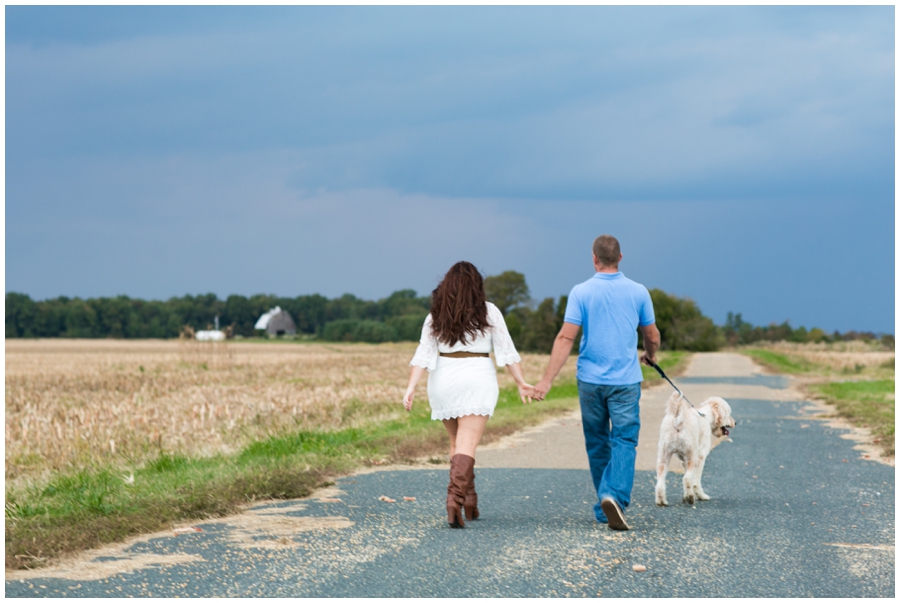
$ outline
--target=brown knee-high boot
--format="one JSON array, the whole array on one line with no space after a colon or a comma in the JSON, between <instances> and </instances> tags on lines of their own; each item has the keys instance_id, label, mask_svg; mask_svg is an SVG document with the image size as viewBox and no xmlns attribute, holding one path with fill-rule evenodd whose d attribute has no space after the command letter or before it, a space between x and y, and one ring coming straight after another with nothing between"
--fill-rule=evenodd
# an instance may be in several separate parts
<instances>
[{"instance_id":1,"label":"brown knee-high boot","mask_svg":"<svg viewBox=\"0 0 900 603\"><path fill-rule=\"evenodd\" d=\"M458 454L451 457L450 478L448 489L447 502L448 522L452 528L465 528L465 521L463 510L468 484L468 472L474 464L474 458L466 455Z\"/></svg>"},{"instance_id":2,"label":"brown knee-high boot","mask_svg":"<svg viewBox=\"0 0 900 603\"><path fill-rule=\"evenodd\" d=\"M478 499L474 483L475 478L474 469L474 458L470 466L467 478L467 487L464 506L467 520L474 520L478 519L480 514L477 505Z\"/></svg>"}]
</instances>

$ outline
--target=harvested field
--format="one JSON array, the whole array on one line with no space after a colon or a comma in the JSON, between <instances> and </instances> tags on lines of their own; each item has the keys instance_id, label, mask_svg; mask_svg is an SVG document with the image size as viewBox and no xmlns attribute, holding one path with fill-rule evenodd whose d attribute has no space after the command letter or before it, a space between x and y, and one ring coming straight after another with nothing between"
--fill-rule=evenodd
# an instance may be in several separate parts
<instances>
[{"instance_id":1,"label":"harvested field","mask_svg":"<svg viewBox=\"0 0 900 603\"><path fill-rule=\"evenodd\" d=\"M867 343L863 341L850 341L848 342L822 343L800 343L779 342L766 345L756 344L752 347L758 347L805 361L821 372L831 372L845 375L866 372L877 373L880 369L893 370L894 351L885 348L877 343Z\"/></svg>"},{"instance_id":2,"label":"harvested field","mask_svg":"<svg viewBox=\"0 0 900 603\"><path fill-rule=\"evenodd\" d=\"M6 345L6 478L13 481L38 479L52 472L95 464L137 465L163 451L194 456L234 451L257 439L295 429L335 429L403 416L401 401L408 377L408 363L415 350L415 343L377 344L269 343L91 340L7 340ZM546 355L522 355L526 377L536 382L546 365ZM568 362L559 380L574 380L575 362ZM514 383L506 371L500 371L501 387ZM422 383L417 400L427 399Z\"/></svg>"}]
</instances>

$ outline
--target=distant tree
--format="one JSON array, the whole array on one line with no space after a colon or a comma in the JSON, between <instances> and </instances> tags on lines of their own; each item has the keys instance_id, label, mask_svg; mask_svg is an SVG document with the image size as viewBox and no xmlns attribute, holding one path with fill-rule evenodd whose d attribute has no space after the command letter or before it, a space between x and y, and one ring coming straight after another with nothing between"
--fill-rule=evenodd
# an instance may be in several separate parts
<instances>
[{"instance_id":1,"label":"distant tree","mask_svg":"<svg viewBox=\"0 0 900 603\"><path fill-rule=\"evenodd\" d=\"M350 319L362 319L367 317L367 306L375 303L373 302L367 302L351 294L345 294L339 298L333 299L328 302L325 313L325 323L335 320Z\"/></svg>"},{"instance_id":2,"label":"distant tree","mask_svg":"<svg viewBox=\"0 0 900 603\"><path fill-rule=\"evenodd\" d=\"M327 322L317 334L320 339L327 341L352 341L352 335L359 322L357 319L341 319Z\"/></svg>"},{"instance_id":3,"label":"distant tree","mask_svg":"<svg viewBox=\"0 0 900 603\"><path fill-rule=\"evenodd\" d=\"M827 341L828 337L826 333L822 329L818 328L811 328L807 336L807 341L814 343L819 343L825 341Z\"/></svg>"},{"instance_id":4,"label":"distant tree","mask_svg":"<svg viewBox=\"0 0 900 603\"><path fill-rule=\"evenodd\" d=\"M729 311L726 318L726 322L722 330L725 338L728 344L735 345L747 339L749 333L752 329L752 325L743 321L741 313L735 314Z\"/></svg>"},{"instance_id":5,"label":"distant tree","mask_svg":"<svg viewBox=\"0 0 900 603\"><path fill-rule=\"evenodd\" d=\"M417 297L416 292L410 289L393 292L388 298L377 301L377 315L379 319L386 320L393 317L397 317L409 315L421 316L422 321L427 314L430 307L430 297Z\"/></svg>"},{"instance_id":6,"label":"distant tree","mask_svg":"<svg viewBox=\"0 0 900 603\"><path fill-rule=\"evenodd\" d=\"M57 298L36 304L36 311L32 328L35 336L40 337L58 337L64 329L65 321L64 317L65 313L65 308L68 298Z\"/></svg>"},{"instance_id":7,"label":"distant tree","mask_svg":"<svg viewBox=\"0 0 900 603\"><path fill-rule=\"evenodd\" d=\"M506 271L498 275L486 277L484 283L487 300L495 304L504 315L512 309L530 300L530 293L523 274L515 271Z\"/></svg>"},{"instance_id":8,"label":"distant tree","mask_svg":"<svg viewBox=\"0 0 900 603\"><path fill-rule=\"evenodd\" d=\"M420 339L425 315L420 316L412 314L402 315L388 318L385 322L396 331L397 340L402 341L417 341Z\"/></svg>"},{"instance_id":9,"label":"distant tree","mask_svg":"<svg viewBox=\"0 0 900 603\"><path fill-rule=\"evenodd\" d=\"M97 315L89 302L76 298L69 301L67 308L65 319L65 328L61 336L73 338L90 338L100 336Z\"/></svg>"},{"instance_id":10,"label":"distant tree","mask_svg":"<svg viewBox=\"0 0 900 603\"><path fill-rule=\"evenodd\" d=\"M382 322L365 319L342 319L326 323L320 334L321 339L328 341L361 342L376 343L397 341L397 332L392 326Z\"/></svg>"},{"instance_id":11,"label":"distant tree","mask_svg":"<svg viewBox=\"0 0 900 603\"><path fill-rule=\"evenodd\" d=\"M231 295L226 298L224 311L219 324L232 326L234 334L246 337L254 335L254 326L262 312L257 313L258 306L254 304L244 296L240 295Z\"/></svg>"},{"instance_id":12,"label":"distant tree","mask_svg":"<svg viewBox=\"0 0 900 603\"><path fill-rule=\"evenodd\" d=\"M388 342L397 340L397 332L392 326L383 322L368 319L359 321L352 333L353 341L376 343Z\"/></svg>"},{"instance_id":13,"label":"distant tree","mask_svg":"<svg viewBox=\"0 0 900 603\"><path fill-rule=\"evenodd\" d=\"M656 319L656 324L661 336L661 350L715 351L719 346L719 331L711 319L703 315L692 300L667 294L659 289L651 289L650 293L653 303Z\"/></svg>"},{"instance_id":14,"label":"distant tree","mask_svg":"<svg viewBox=\"0 0 900 603\"><path fill-rule=\"evenodd\" d=\"M880 339L874 333L849 331L842 334L836 330L830 336L819 328L812 328L808 330L802 326L795 329L791 327L788 321L779 324L773 323L766 326L755 326L741 319L741 313L735 314L729 312L726 321L721 330L724 337L729 345L746 345L761 341L787 341L799 343L816 343L853 340L874 341ZM892 350L892 336L888 335L880 337L881 344Z\"/></svg>"},{"instance_id":15,"label":"distant tree","mask_svg":"<svg viewBox=\"0 0 900 603\"><path fill-rule=\"evenodd\" d=\"M805 327L802 326L796 329L792 329L788 335L787 340L796 343L805 343L808 341L809 333Z\"/></svg>"},{"instance_id":16,"label":"distant tree","mask_svg":"<svg viewBox=\"0 0 900 603\"><path fill-rule=\"evenodd\" d=\"M312 334L326 322L326 314L329 301L326 297L317 294L298 297L292 300L285 300L282 308L289 312L294 318L299 333L300 332Z\"/></svg>"},{"instance_id":17,"label":"distant tree","mask_svg":"<svg viewBox=\"0 0 900 603\"><path fill-rule=\"evenodd\" d=\"M7 338L26 337L35 337L34 328L37 311L37 305L28 295L11 292L6 294L6 327L5 332Z\"/></svg>"},{"instance_id":18,"label":"distant tree","mask_svg":"<svg viewBox=\"0 0 900 603\"><path fill-rule=\"evenodd\" d=\"M519 337L521 350L532 351L550 354L555 338L561 327L553 298L545 298L538 306L536 310L527 312L527 321L524 325Z\"/></svg>"},{"instance_id":19,"label":"distant tree","mask_svg":"<svg viewBox=\"0 0 900 603\"><path fill-rule=\"evenodd\" d=\"M526 307L522 307L506 314L504 318L508 331L517 348L521 350L525 349L521 341L521 337L523 332L523 321L528 322L531 311Z\"/></svg>"},{"instance_id":20,"label":"distant tree","mask_svg":"<svg viewBox=\"0 0 900 603\"><path fill-rule=\"evenodd\" d=\"M558 333L562 326L567 303L567 296L560 296L558 303L554 303L553 298L545 298L534 311L526 306L517 307L508 313L505 318L508 330L518 350L527 352L550 353ZM581 333L580 329L573 344L572 353L577 355L580 345Z\"/></svg>"}]
</instances>

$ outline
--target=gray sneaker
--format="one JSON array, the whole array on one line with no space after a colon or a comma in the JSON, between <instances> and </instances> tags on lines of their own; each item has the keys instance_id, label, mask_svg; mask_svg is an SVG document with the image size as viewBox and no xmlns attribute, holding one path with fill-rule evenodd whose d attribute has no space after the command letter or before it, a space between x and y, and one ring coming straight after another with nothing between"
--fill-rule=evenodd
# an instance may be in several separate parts
<instances>
[{"instance_id":1,"label":"gray sneaker","mask_svg":"<svg viewBox=\"0 0 900 603\"><path fill-rule=\"evenodd\" d=\"M625 520L624 514L616 501L610 497L604 497L601 501L601 507L608 520L609 529L624 531L629 530L629 527Z\"/></svg>"}]
</instances>

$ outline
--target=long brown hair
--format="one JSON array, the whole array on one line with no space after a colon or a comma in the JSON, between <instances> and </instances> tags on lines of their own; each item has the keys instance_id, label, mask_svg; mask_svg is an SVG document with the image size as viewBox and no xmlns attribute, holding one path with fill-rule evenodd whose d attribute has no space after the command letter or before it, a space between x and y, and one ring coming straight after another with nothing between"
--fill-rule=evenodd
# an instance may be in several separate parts
<instances>
[{"instance_id":1,"label":"long brown hair","mask_svg":"<svg viewBox=\"0 0 900 603\"><path fill-rule=\"evenodd\" d=\"M476 267L468 262L462 261L453 265L443 279L432 293L432 331L438 340L451 346L470 335L472 339L489 327L483 278Z\"/></svg>"}]
</instances>

